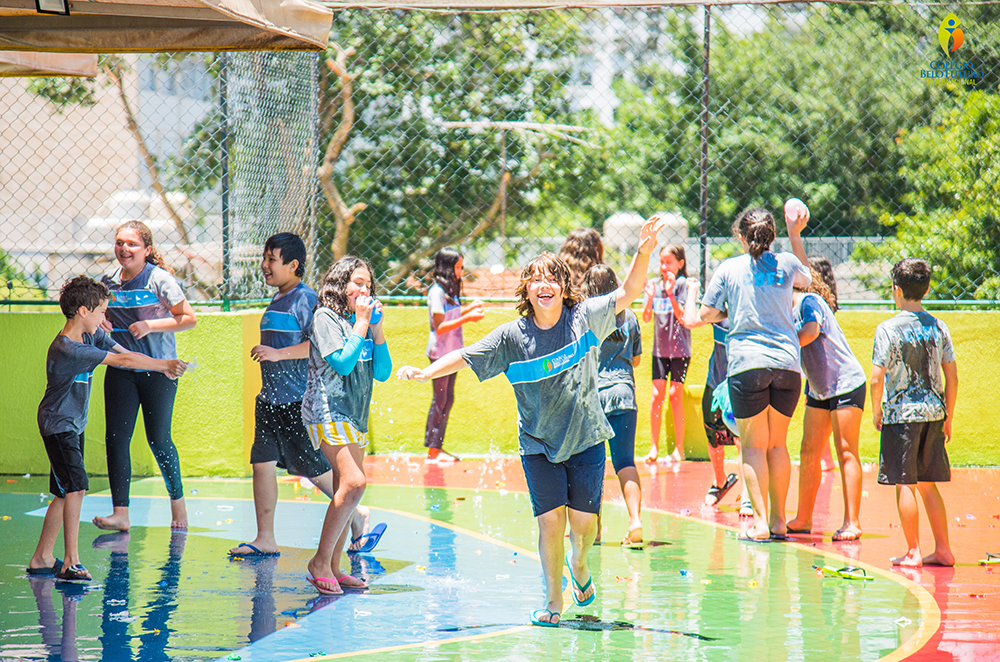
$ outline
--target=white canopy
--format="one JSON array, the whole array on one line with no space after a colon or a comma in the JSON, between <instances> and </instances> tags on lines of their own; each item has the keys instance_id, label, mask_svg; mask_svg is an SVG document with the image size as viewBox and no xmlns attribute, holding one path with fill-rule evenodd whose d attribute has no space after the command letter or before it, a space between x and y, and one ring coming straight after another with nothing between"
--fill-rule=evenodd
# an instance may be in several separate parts
<instances>
[{"instance_id":1,"label":"white canopy","mask_svg":"<svg viewBox=\"0 0 1000 662\"><path fill-rule=\"evenodd\" d=\"M36 13L34 0L0 0L0 51L33 51L75 53L106 53L258 50L321 50L326 49L333 11L311 0L72 0L69 16Z\"/></svg>"},{"instance_id":2,"label":"white canopy","mask_svg":"<svg viewBox=\"0 0 1000 662\"><path fill-rule=\"evenodd\" d=\"M53 76L96 77L98 56L93 54L38 53L29 52L0 52L0 76L7 77Z\"/></svg>"}]
</instances>

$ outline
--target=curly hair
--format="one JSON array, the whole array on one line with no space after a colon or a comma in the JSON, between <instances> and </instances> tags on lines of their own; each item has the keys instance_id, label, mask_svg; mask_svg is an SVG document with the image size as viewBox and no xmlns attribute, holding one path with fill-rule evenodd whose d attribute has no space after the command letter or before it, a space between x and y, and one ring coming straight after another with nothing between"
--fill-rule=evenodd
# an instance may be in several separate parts
<instances>
[{"instance_id":1,"label":"curly hair","mask_svg":"<svg viewBox=\"0 0 1000 662\"><path fill-rule=\"evenodd\" d=\"M839 308L836 278L834 273L833 266L829 260L823 256L809 256L810 266L816 269L820 274L824 282L832 294L832 303L831 308L833 312L837 312Z\"/></svg>"},{"instance_id":2,"label":"curly hair","mask_svg":"<svg viewBox=\"0 0 1000 662\"><path fill-rule=\"evenodd\" d=\"M435 256L432 276L434 280L444 291L452 303L458 303L462 293L462 281L456 277L455 266L463 257L459 251L450 247L442 248Z\"/></svg>"},{"instance_id":3,"label":"curly hair","mask_svg":"<svg viewBox=\"0 0 1000 662\"><path fill-rule=\"evenodd\" d=\"M804 287L794 287L795 291L817 294L825 301L832 311L836 312L836 298L827 285L821 272L816 268L810 265L810 269L812 280L810 284Z\"/></svg>"},{"instance_id":4,"label":"curly hair","mask_svg":"<svg viewBox=\"0 0 1000 662\"><path fill-rule=\"evenodd\" d=\"M59 303L61 311L67 319L72 319L77 315L80 307L85 307L91 311L96 310L102 303L110 298L110 292L106 285L83 275L79 275L67 281L60 290Z\"/></svg>"},{"instance_id":5,"label":"curly hair","mask_svg":"<svg viewBox=\"0 0 1000 662\"><path fill-rule=\"evenodd\" d=\"M139 220L129 220L118 227L115 232L115 239L124 229L130 229L136 232L141 240L144 248L151 248L150 253L146 256L145 261L161 268L173 274L173 270L167 267L161 255L153 244L153 239L151 229Z\"/></svg>"},{"instance_id":6,"label":"curly hair","mask_svg":"<svg viewBox=\"0 0 1000 662\"><path fill-rule=\"evenodd\" d=\"M617 276L611 268L606 265L600 264L591 267L584 275L582 285L583 292L587 298L608 294L618 289L619 285ZM621 342L626 339L625 332L619 327L606 338L612 341ZM621 327L625 320L625 312L616 314L616 326Z\"/></svg>"},{"instance_id":7,"label":"curly hair","mask_svg":"<svg viewBox=\"0 0 1000 662\"><path fill-rule=\"evenodd\" d=\"M566 263L570 270L575 287L580 288L585 273L593 265L603 263L604 249L600 235L596 230L588 228L580 228L570 232L558 253L558 257Z\"/></svg>"},{"instance_id":8,"label":"curly hair","mask_svg":"<svg viewBox=\"0 0 1000 662\"><path fill-rule=\"evenodd\" d=\"M776 236L775 222L771 213L763 208L751 208L739 213L732 226L732 233L738 238L742 238L748 245L748 251L752 258L759 259L770 247Z\"/></svg>"},{"instance_id":9,"label":"curly hair","mask_svg":"<svg viewBox=\"0 0 1000 662\"><path fill-rule=\"evenodd\" d=\"M369 264L361 258L348 255L340 259L331 266L321 280L317 294L317 307L327 307L347 318L351 313L348 304L346 289L355 270L361 268L367 269L371 280L369 296L375 297L375 283L373 273Z\"/></svg>"},{"instance_id":10,"label":"curly hair","mask_svg":"<svg viewBox=\"0 0 1000 662\"><path fill-rule=\"evenodd\" d=\"M563 296L562 302L565 307L572 307L582 299L577 288L573 283L570 269L566 262L555 255L546 251L529 261L523 269L515 293L519 300L516 307L521 316L528 317L534 317L534 311L528 298L528 284L536 273L548 273L555 277L562 288Z\"/></svg>"}]
</instances>

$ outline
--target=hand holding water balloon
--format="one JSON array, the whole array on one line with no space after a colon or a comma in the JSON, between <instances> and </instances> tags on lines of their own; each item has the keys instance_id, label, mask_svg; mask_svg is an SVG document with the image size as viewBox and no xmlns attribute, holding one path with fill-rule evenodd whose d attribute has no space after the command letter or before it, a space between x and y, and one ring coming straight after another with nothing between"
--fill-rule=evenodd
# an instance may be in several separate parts
<instances>
[{"instance_id":1,"label":"hand holding water balloon","mask_svg":"<svg viewBox=\"0 0 1000 662\"><path fill-rule=\"evenodd\" d=\"M808 207L799 198L791 198L784 204L785 220L789 235L796 234L800 234L805 228L810 218L810 213Z\"/></svg>"},{"instance_id":2,"label":"hand holding water balloon","mask_svg":"<svg viewBox=\"0 0 1000 662\"><path fill-rule=\"evenodd\" d=\"M397 372L397 379L405 381L416 381L422 383L428 382L430 378L420 369L412 366L404 365Z\"/></svg>"}]
</instances>

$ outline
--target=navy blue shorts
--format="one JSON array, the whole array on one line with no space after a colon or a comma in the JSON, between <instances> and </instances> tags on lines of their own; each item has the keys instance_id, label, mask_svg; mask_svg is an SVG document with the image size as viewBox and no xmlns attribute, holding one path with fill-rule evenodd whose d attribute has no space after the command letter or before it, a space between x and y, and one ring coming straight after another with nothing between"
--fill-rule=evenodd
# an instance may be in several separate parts
<instances>
[{"instance_id":1,"label":"navy blue shorts","mask_svg":"<svg viewBox=\"0 0 1000 662\"><path fill-rule=\"evenodd\" d=\"M857 388L847 393L841 394L825 400L817 400L810 395L807 383L806 392L806 406L809 407L831 411L845 408L854 407L864 410L864 406L866 398L867 384L862 384Z\"/></svg>"},{"instance_id":2,"label":"navy blue shorts","mask_svg":"<svg viewBox=\"0 0 1000 662\"><path fill-rule=\"evenodd\" d=\"M605 443L600 443L572 456L562 463L552 463L542 454L521 455L521 458L533 511L535 517L563 506L586 513L599 514L601 503L605 466Z\"/></svg>"},{"instance_id":3,"label":"navy blue shorts","mask_svg":"<svg viewBox=\"0 0 1000 662\"><path fill-rule=\"evenodd\" d=\"M251 464L273 462L293 475L315 478L328 472L332 469L321 450L314 449L306 428L302 423L301 402L286 404L275 404L267 402L258 395L255 407L255 435L250 457Z\"/></svg>"},{"instance_id":4,"label":"navy blue shorts","mask_svg":"<svg viewBox=\"0 0 1000 662\"><path fill-rule=\"evenodd\" d=\"M637 422L637 410L619 410L606 415L609 422L614 432L614 437L608 443L613 466L616 474L626 467L635 467L635 438Z\"/></svg>"},{"instance_id":5,"label":"navy blue shorts","mask_svg":"<svg viewBox=\"0 0 1000 662\"><path fill-rule=\"evenodd\" d=\"M801 391L801 374L796 371L779 369L759 368L738 373L727 378L733 412L736 419L748 419L762 412L769 406L788 417L793 416Z\"/></svg>"},{"instance_id":6,"label":"navy blue shorts","mask_svg":"<svg viewBox=\"0 0 1000 662\"><path fill-rule=\"evenodd\" d=\"M43 441L50 463L50 493L59 498L65 498L67 494L80 491L85 491L89 489L89 479L84 466L84 435L73 432L63 432L52 435L42 435Z\"/></svg>"},{"instance_id":7,"label":"navy blue shorts","mask_svg":"<svg viewBox=\"0 0 1000 662\"><path fill-rule=\"evenodd\" d=\"M659 357L652 357L652 378L654 381L659 380L667 380L671 382L684 383L686 379L686 375L691 361L691 357L677 357L673 358Z\"/></svg>"},{"instance_id":8,"label":"navy blue shorts","mask_svg":"<svg viewBox=\"0 0 1000 662\"><path fill-rule=\"evenodd\" d=\"M881 432L880 455L880 463L878 483L886 485L911 485L921 482L950 482L950 464L945 446L944 419L933 421L892 424L883 424Z\"/></svg>"}]
</instances>

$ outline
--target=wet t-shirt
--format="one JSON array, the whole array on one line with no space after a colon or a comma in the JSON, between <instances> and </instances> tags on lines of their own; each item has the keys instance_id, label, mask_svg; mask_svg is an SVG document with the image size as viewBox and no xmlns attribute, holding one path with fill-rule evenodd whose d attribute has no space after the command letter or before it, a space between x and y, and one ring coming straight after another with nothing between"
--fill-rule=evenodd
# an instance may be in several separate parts
<instances>
[{"instance_id":1,"label":"wet t-shirt","mask_svg":"<svg viewBox=\"0 0 1000 662\"><path fill-rule=\"evenodd\" d=\"M94 335L83 333L83 343L76 342L61 334L57 336L48 349L46 360L46 388L38 409L37 419L40 432L44 437L67 432L82 434L86 427L93 371L103 361L116 344L101 328Z\"/></svg>"},{"instance_id":2,"label":"wet t-shirt","mask_svg":"<svg viewBox=\"0 0 1000 662\"><path fill-rule=\"evenodd\" d=\"M481 381L504 373L514 388L518 411L519 450L522 455L544 454L550 462L559 463L612 437L613 432L604 414L598 394L598 357L601 343L615 328L615 292L588 299L570 308L564 307L558 322L550 329L539 329L531 316L503 324L478 342L462 350L462 357Z\"/></svg>"},{"instance_id":3,"label":"wet t-shirt","mask_svg":"<svg viewBox=\"0 0 1000 662\"><path fill-rule=\"evenodd\" d=\"M609 414L618 411L637 409L634 387L633 359L642 354L641 339L641 332L637 318L631 310L627 309L617 316L622 318L621 322L616 321L616 330L603 341L600 348L598 383L600 400L604 413Z\"/></svg>"},{"instance_id":4,"label":"wet t-shirt","mask_svg":"<svg viewBox=\"0 0 1000 662\"><path fill-rule=\"evenodd\" d=\"M811 281L810 271L791 252L774 253L767 251L757 260L746 254L728 259L721 264L712 277L703 300L704 305L727 312L731 327L727 336L728 377L748 370L765 368L800 371L799 341L795 328L792 311L793 286L806 287Z\"/></svg>"},{"instance_id":5,"label":"wet t-shirt","mask_svg":"<svg viewBox=\"0 0 1000 662\"><path fill-rule=\"evenodd\" d=\"M673 306L667 294L664 283L661 278L655 284L652 306L654 329L653 356L663 358L683 358L692 356L692 348L691 331L681 323L674 313ZM674 296L682 308L687 296L687 278L679 276L674 287Z\"/></svg>"},{"instance_id":6,"label":"wet t-shirt","mask_svg":"<svg viewBox=\"0 0 1000 662\"><path fill-rule=\"evenodd\" d=\"M426 352L428 357L433 360L437 359L452 351L462 348L464 344L463 339L462 327L460 326L444 334L439 334L434 330L433 317L435 313L444 315L444 322L452 321L461 317L461 304L459 300L450 300L444 290L439 284L435 283L428 291L428 308L430 327L429 337Z\"/></svg>"},{"instance_id":7,"label":"wet t-shirt","mask_svg":"<svg viewBox=\"0 0 1000 662\"><path fill-rule=\"evenodd\" d=\"M942 364L955 362L955 356L949 332L944 322L924 311L917 313L903 311L878 325L875 332L872 364L885 368L883 403L883 424L892 424L941 420L946 418L947 410L945 405L944 384L941 368Z\"/></svg>"},{"instance_id":8,"label":"wet t-shirt","mask_svg":"<svg viewBox=\"0 0 1000 662\"><path fill-rule=\"evenodd\" d=\"M260 330L260 344L279 349L295 346L307 340L311 331L313 313L317 300L316 291L301 283L284 294L275 294L261 319ZM262 380L261 399L272 404L287 404L301 401L305 390L308 374L308 359L292 359L288 360L260 362Z\"/></svg>"},{"instance_id":9,"label":"wet t-shirt","mask_svg":"<svg viewBox=\"0 0 1000 662\"><path fill-rule=\"evenodd\" d=\"M171 332L152 332L140 339L135 338L128 330L133 322L174 317L171 312L174 306L186 300L186 296L175 278L168 271L147 262L141 272L130 280L122 281L120 268L100 279L112 291L106 315L113 328L111 336L113 340L128 350L159 359L177 359L175 334Z\"/></svg>"},{"instance_id":10,"label":"wet t-shirt","mask_svg":"<svg viewBox=\"0 0 1000 662\"><path fill-rule=\"evenodd\" d=\"M828 304L816 293L806 293L794 309L796 329L800 330L806 323L817 322L820 327L820 334L812 343L801 347L801 359L802 369L807 379L809 395L818 400L825 400L851 392L866 383L867 378L861 365L849 347L846 337Z\"/></svg>"}]
</instances>

